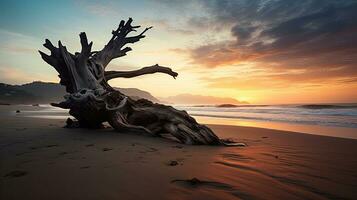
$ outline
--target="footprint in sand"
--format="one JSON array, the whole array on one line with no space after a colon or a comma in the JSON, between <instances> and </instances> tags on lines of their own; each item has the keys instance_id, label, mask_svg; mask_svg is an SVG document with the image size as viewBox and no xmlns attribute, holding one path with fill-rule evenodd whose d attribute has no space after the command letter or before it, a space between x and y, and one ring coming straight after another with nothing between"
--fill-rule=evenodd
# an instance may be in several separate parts
<instances>
[{"instance_id":1,"label":"footprint in sand","mask_svg":"<svg viewBox=\"0 0 357 200\"><path fill-rule=\"evenodd\" d=\"M17 128L14 130L19 131L23 131L28 129L26 128Z\"/></svg>"},{"instance_id":2,"label":"footprint in sand","mask_svg":"<svg viewBox=\"0 0 357 200\"><path fill-rule=\"evenodd\" d=\"M232 190L233 188L232 186L224 183L212 181L209 181L201 180L195 177L191 179L176 179L171 181L171 183L177 183L185 187L210 187L218 189L227 190Z\"/></svg>"},{"instance_id":3,"label":"footprint in sand","mask_svg":"<svg viewBox=\"0 0 357 200\"><path fill-rule=\"evenodd\" d=\"M151 146L147 152L155 152L159 150L157 149L152 147Z\"/></svg>"},{"instance_id":4,"label":"footprint in sand","mask_svg":"<svg viewBox=\"0 0 357 200\"><path fill-rule=\"evenodd\" d=\"M169 161L167 164L168 166L172 166L183 165L184 158L177 158L179 159Z\"/></svg>"},{"instance_id":5,"label":"footprint in sand","mask_svg":"<svg viewBox=\"0 0 357 200\"><path fill-rule=\"evenodd\" d=\"M217 190L222 190L227 192L240 199L256 199L255 197L251 195L239 190L231 185L225 183L213 181L200 180L200 179L193 177L195 178L189 179L180 179L172 180L171 183L174 183L182 187L185 187L190 189L199 188L203 188Z\"/></svg>"},{"instance_id":6,"label":"footprint in sand","mask_svg":"<svg viewBox=\"0 0 357 200\"><path fill-rule=\"evenodd\" d=\"M176 146L172 146L172 148L176 148L181 149L184 147L180 145L174 145Z\"/></svg>"},{"instance_id":7,"label":"footprint in sand","mask_svg":"<svg viewBox=\"0 0 357 200\"><path fill-rule=\"evenodd\" d=\"M142 145L139 143L132 143L131 146Z\"/></svg>"},{"instance_id":8,"label":"footprint in sand","mask_svg":"<svg viewBox=\"0 0 357 200\"><path fill-rule=\"evenodd\" d=\"M151 147L148 147L148 149L143 151L139 151L139 153L145 153L158 152L159 150L155 148Z\"/></svg>"},{"instance_id":9,"label":"footprint in sand","mask_svg":"<svg viewBox=\"0 0 357 200\"><path fill-rule=\"evenodd\" d=\"M45 147L49 148L52 147L56 147L60 145L54 144L52 145L48 145Z\"/></svg>"},{"instance_id":10,"label":"footprint in sand","mask_svg":"<svg viewBox=\"0 0 357 200\"><path fill-rule=\"evenodd\" d=\"M37 146L31 147L29 148L33 150L45 148L57 147L60 145L56 144L52 144L51 145L41 146Z\"/></svg>"},{"instance_id":11,"label":"footprint in sand","mask_svg":"<svg viewBox=\"0 0 357 200\"><path fill-rule=\"evenodd\" d=\"M179 164L176 160L173 160L169 162L168 165L169 166L175 166Z\"/></svg>"},{"instance_id":12,"label":"footprint in sand","mask_svg":"<svg viewBox=\"0 0 357 200\"><path fill-rule=\"evenodd\" d=\"M102 151L107 151L114 150L112 148L103 148Z\"/></svg>"},{"instance_id":13,"label":"footprint in sand","mask_svg":"<svg viewBox=\"0 0 357 200\"><path fill-rule=\"evenodd\" d=\"M24 175L28 174L28 172L19 170L14 170L16 171L13 171L5 175L4 177L17 177L26 176Z\"/></svg>"}]
</instances>

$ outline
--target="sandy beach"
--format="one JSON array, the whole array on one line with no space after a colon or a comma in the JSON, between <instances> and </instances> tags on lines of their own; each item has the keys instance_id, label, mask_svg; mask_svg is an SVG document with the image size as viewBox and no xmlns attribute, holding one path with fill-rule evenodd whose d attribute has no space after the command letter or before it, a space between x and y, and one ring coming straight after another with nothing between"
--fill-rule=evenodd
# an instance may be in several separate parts
<instances>
[{"instance_id":1,"label":"sandy beach","mask_svg":"<svg viewBox=\"0 0 357 200\"><path fill-rule=\"evenodd\" d=\"M229 138L246 143L247 147L195 146L183 145L169 140L132 133L116 133L109 127L101 130L71 129L62 128L65 120L24 117L21 113L15 114L15 110L42 109L34 107L0 106L0 199L8 200L13 199L357 199L357 140L304 134L260 128L218 125L208 125L222 138Z\"/></svg>"}]
</instances>

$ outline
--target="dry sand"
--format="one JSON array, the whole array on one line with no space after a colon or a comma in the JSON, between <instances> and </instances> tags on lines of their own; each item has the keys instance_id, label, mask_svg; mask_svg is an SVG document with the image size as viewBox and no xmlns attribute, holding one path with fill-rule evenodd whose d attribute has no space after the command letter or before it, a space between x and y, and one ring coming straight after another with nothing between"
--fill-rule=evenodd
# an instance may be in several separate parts
<instances>
[{"instance_id":1,"label":"dry sand","mask_svg":"<svg viewBox=\"0 0 357 200\"><path fill-rule=\"evenodd\" d=\"M0 199L87 199L174 199L357 199L357 140L318 136L259 128L215 125L209 125L221 138L230 138L247 143L246 147L187 146L163 139L130 133L124 134L117 133L109 128L103 130L63 129L64 120L31 118L14 113L16 106L0 106ZM184 181L194 178L201 180ZM20 110L35 108L27 107ZM12 115L7 114L10 110Z\"/></svg>"}]
</instances>

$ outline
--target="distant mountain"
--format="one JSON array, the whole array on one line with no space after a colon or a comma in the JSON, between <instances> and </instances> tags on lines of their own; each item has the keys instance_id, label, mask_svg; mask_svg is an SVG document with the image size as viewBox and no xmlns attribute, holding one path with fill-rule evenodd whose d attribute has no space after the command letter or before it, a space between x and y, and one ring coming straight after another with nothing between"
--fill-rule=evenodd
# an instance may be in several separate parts
<instances>
[{"instance_id":1,"label":"distant mountain","mask_svg":"<svg viewBox=\"0 0 357 200\"><path fill-rule=\"evenodd\" d=\"M26 91L21 89L17 86L0 83L0 102L1 104L6 103L12 104L13 103L23 103L38 102L39 100L39 98L32 94Z\"/></svg>"},{"instance_id":2,"label":"distant mountain","mask_svg":"<svg viewBox=\"0 0 357 200\"><path fill-rule=\"evenodd\" d=\"M30 83L21 85L12 85L0 83L0 103L21 104L47 103L56 102L62 100L65 93L64 86L63 88L61 85L54 83L34 82Z\"/></svg>"},{"instance_id":3,"label":"distant mountain","mask_svg":"<svg viewBox=\"0 0 357 200\"><path fill-rule=\"evenodd\" d=\"M148 92L135 88L118 88L116 87L114 88L120 91L124 94L131 97L132 98L136 100L142 98L147 99L151 101L156 103L161 102L158 99L153 96Z\"/></svg>"},{"instance_id":4,"label":"distant mountain","mask_svg":"<svg viewBox=\"0 0 357 200\"><path fill-rule=\"evenodd\" d=\"M34 82L21 85L12 85L0 83L0 104L46 104L54 102L59 102L64 100L63 96L66 94L64 86L56 83L52 83L36 81ZM133 88L114 88L135 99L144 98L157 103L160 102L166 102L176 104L200 104L204 105L211 104L217 105L222 104L245 104L248 102L242 102L237 100L233 98L225 98L209 96L205 96L188 94L182 94L165 98L158 99L153 96L148 92L139 89Z\"/></svg>"},{"instance_id":5,"label":"distant mountain","mask_svg":"<svg viewBox=\"0 0 357 200\"><path fill-rule=\"evenodd\" d=\"M211 104L215 105L222 104L248 104L248 102L243 101L239 101L236 99L232 98L228 98L209 96L196 95L188 94L179 94L181 95L172 96L164 98L160 98L161 101L166 102L177 104L204 104L202 105Z\"/></svg>"},{"instance_id":6,"label":"distant mountain","mask_svg":"<svg viewBox=\"0 0 357 200\"><path fill-rule=\"evenodd\" d=\"M63 100L63 97L66 93L64 87L56 83L52 83L36 81L36 82L29 83L21 85L12 85L0 83L0 103L7 104L33 104L37 103L44 104L55 102L59 102ZM154 97L148 92L134 88L114 88L135 99L144 98L154 102L159 102L159 100Z\"/></svg>"}]
</instances>

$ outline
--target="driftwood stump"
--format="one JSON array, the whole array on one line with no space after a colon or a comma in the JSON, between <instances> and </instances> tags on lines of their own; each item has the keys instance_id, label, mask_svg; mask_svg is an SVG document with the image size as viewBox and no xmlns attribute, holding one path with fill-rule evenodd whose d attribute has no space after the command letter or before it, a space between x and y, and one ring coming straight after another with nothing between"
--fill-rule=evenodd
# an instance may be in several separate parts
<instances>
[{"instance_id":1,"label":"driftwood stump","mask_svg":"<svg viewBox=\"0 0 357 200\"><path fill-rule=\"evenodd\" d=\"M69 113L78 120L80 127L97 128L101 127L103 122L108 122L116 130L120 132L125 131L138 131L160 136L169 134L182 143L189 144L203 144L216 145L225 144L213 132L213 131L204 125L198 124L195 119L188 115L187 111L179 111L170 106L154 103L145 99L134 100L111 87L108 83L109 80L115 78L130 78L142 75L156 73L165 73L175 78L179 75L169 68L158 65L149 66L138 70L130 71L104 71L111 60L120 57L124 56L133 49L124 46L128 44L134 43L145 37L144 33L153 27L145 28L140 34L133 36L127 35L141 26L133 26L131 17L126 22L122 20L117 29L112 31L112 36L110 40L101 51L92 51L92 42L89 43L85 32L80 33L81 52L77 52L73 54L67 51L66 47L59 40L57 48L46 38L44 45L51 52L50 56L40 51L39 52L43 60L55 68L59 74L60 84L64 85L69 94L65 96L65 101L58 103L53 103L52 105L60 108L69 109Z\"/></svg>"}]
</instances>

